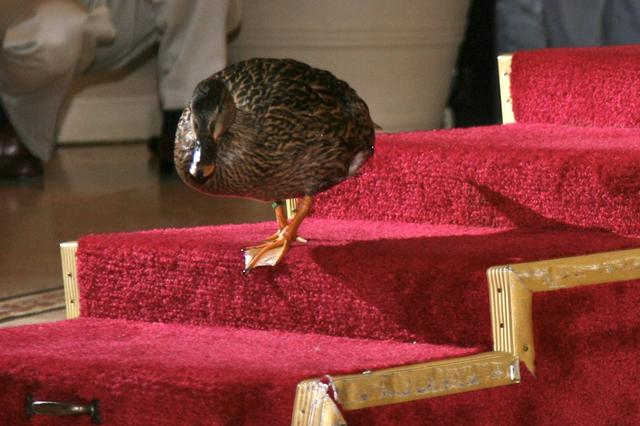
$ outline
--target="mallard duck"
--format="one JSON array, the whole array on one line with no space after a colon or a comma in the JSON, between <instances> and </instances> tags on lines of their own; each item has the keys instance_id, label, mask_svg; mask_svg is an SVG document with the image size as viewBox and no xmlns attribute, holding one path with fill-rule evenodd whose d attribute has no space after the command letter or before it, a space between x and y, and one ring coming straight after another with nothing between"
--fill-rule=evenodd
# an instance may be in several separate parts
<instances>
[{"instance_id":1,"label":"mallard duck","mask_svg":"<svg viewBox=\"0 0 640 426\"><path fill-rule=\"evenodd\" d=\"M250 198L273 202L278 230L262 244L245 248L245 273L257 266L275 265L280 262L294 241L305 242L298 234L299 227L311 208L315 195L330 188L356 173L374 152L375 127L366 104L348 84L328 72L291 59L264 59L256 58L232 65L200 82L195 89L192 99L181 115L176 136L174 158L178 174L187 185L207 194ZM295 216L289 221L285 218L283 199L299 198Z\"/></svg>"}]
</instances>

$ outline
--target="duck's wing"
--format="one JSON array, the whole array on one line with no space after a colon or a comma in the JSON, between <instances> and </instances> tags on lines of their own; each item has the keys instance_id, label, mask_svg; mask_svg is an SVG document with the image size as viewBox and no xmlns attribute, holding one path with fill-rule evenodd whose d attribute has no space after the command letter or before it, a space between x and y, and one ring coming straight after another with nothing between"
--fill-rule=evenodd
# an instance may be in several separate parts
<instances>
[{"instance_id":1,"label":"duck's wing","mask_svg":"<svg viewBox=\"0 0 640 426\"><path fill-rule=\"evenodd\" d=\"M341 121L350 116L368 115L368 109L365 103L347 83L338 79L329 72L313 68L306 64L290 59L255 58L232 65L210 77L224 81L233 97L238 109L261 116L269 112L280 113L287 108L291 113L299 114L303 119L307 116L313 116L317 119L329 121L331 116Z\"/></svg>"}]
</instances>

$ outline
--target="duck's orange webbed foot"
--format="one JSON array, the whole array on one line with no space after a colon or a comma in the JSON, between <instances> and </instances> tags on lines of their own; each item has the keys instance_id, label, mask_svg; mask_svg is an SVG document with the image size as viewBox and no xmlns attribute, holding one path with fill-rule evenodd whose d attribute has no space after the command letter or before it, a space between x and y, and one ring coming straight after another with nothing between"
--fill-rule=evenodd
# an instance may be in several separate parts
<instances>
[{"instance_id":1,"label":"duck's orange webbed foot","mask_svg":"<svg viewBox=\"0 0 640 426\"><path fill-rule=\"evenodd\" d=\"M295 239L287 232L289 228L285 228L268 241L262 244L256 246L248 247L243 250L245 265L243 272L247 273L255 267L264 266L273 266L277 265L288 251L292 243Z\"/></svg>"},{"instance_id":2,"label":"duck's orange webbed foot","mask_svg":"<svg viewBox=\"0 0 640 426\"><path fill-rule=\"evenodd\" d=\"M282 203L274 203L279 230L262 244L243 249L244 261L244 268L243 272L247 273L256 267L263 266L275 266L282 260L294 241L305 243L308 241L298 236L298 229L302 221L309 211L313 202L313 198L309 196L304 198L300 204L291 223L287 223L284 213L284 209Z\"/></svg>"}]
</instances>

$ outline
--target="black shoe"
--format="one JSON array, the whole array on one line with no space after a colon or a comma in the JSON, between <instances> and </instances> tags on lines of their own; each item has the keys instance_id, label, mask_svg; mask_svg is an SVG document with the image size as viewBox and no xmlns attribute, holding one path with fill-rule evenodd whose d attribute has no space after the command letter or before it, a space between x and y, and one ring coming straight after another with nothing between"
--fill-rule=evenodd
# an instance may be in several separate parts
<instances>
[{"instance_id":1,"label":"black shoe","mask_svg":"<svg viewBox=\"0 0 640 426\"><path fill-rule=\"evenodd\" d=\"M5 178L16 178L37 176L43 174L43 164L41 160L33 155L22 143L11 126L5 126L0 128L0 177Z\"/></svg>"},{"instance_id":2,"label":"black shoe","mask_svg":"<svg viewBox=\"0 0 640 426\"><path fill-rule=\"evenodd\" d=\"M150 151L156 155L159 165L159 170L161 174L172 174L175 168L173 159L175 138L178 122L181 116L182 110L165 110L163 113L163 120L162 133L159 137L151 139L148 144Z\"/></svg>"}]
</instances>

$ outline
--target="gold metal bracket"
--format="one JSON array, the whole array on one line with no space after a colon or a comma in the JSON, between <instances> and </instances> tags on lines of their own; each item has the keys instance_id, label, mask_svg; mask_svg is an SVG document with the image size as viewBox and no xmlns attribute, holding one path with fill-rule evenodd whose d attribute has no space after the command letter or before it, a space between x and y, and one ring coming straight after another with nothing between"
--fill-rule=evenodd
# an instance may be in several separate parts
<instances>
[{"instance_id":1,"label":"gold metal bracket","mask_svg":"<svg viewBox=\"0 0 640 426\"><path fill-rule=\"evenodd\" d=\"M408 365L367 373L332 377L326 386L321 379L309 380L301 383L297 390L293 425L335 425L343 423L318 423L317 415L311 420L310 413L315 412L308 407L316 407L328 398L327 386L332 387L333 400L344 410L352 410L442 396L517 383L520 381L519 362L522 361L531 372L535 373L535 349L533 337L532 294L536 292L549 291L581 286L640 279L640 248L492 267L487 270L490 296L494 351L474 355L412 365ZM318 391L312 395L305 388L324 385L325 393Z\"/></svg>"},{"instance_id":2,"label":"gold metal bracket","mask_svg":"<svg viewBox=\"0 0 640 426\"><path fill-rule=\"evenodd\" d=\"M494 350L508 352L521 359L532 373L535 373L535 350L533 336L532 293L570 288L580 286L640 279L640 249L632 249L579 256L493 267L487 271L490 294Z\"/></svg>"},{"instance_id":3,"label":"gold metal bracket","mask_svg":"<svg viewBox=\"0 0 640 426\"><path fill-rule=\"evenodd\" d=\"M498 56L498 66L501 104L502 118L503 124L515 123L515 119L513 109L513 105L510 87L510 81L512 57L511 53Z\"/></svg>"},{"instance_id":4,"label":"gold metal bracket","mask_svg":"<svg viewBox=\"0 0 640 426\"><path fill-rule=\"evenodd\" d=\"M292 426L346 426L346 422L334 400L330 397L329 392L330 384L315 379L302 381L297 385L292 422Z\"/></svg>"},{"instance_id":5,"label":"gold metal bracket","mask_svg":"<svg viewBox=\"0 0 640 426\"><path fill-rule=\"evenodd\" d=\"M520 379L517 359L510 354L501 352L487 352L473 355L418 364L401 366L363 374L340 376L332 380L336 400L346 411L394 403L407 402L426 398L452 394L517 383Z\"/></svg>"},{"instance_id":6,"label":"gold metal bracket","mask_svg":"<svg viewBox=\"0 0 640 426\"><path fill-rule=\"evenodd\" d=\"M66 314L67 319L78 318L80 313L79 290L77 279L77 275L76 254L78 245L77 242L66 242L60 244L62 267L65 298Z\"/></svg>"},{"instance_id":7,"label":"gold metal bracket","mask_svg":"<svg viewBox=\"0 0 640 426\"><path fill-rule=\"evenodd\" d=\"M500 352L488 352L463 357L397 367L359 374L346 375L303 381L298 386L294 408L292 425L341 425L345 423L320 422L320 416L326 408L325 403L332 408L336 403L345 410L352 410L454 394L517 383L520 381L519 360L511 354ZM329 398L329 390L333 394L333 398Z\"/></svg>"}]
</instances>

